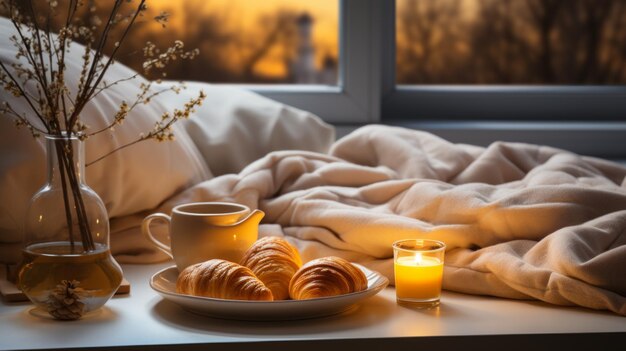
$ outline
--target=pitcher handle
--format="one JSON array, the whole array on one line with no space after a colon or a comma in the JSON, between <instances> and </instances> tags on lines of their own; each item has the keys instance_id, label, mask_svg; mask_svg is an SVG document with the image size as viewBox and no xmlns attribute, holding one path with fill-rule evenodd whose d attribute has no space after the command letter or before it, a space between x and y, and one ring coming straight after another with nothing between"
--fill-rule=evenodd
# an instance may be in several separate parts
<instances>
[{"instance_id":1,"label":"pitcher handle","mask_svg":"<svg viewBox=\"0 0 626 351\"><path fill-rule=\"evenodd\" d=\"M149 215L143 219L141 229L144 236L147 239L152 243L159 249L165 253L172 258L173 258L172 252L170 247L157 239L153 235L150 230L150 224L153 220L158 219L164 220L169 224L171 223L171 218L169 215L161 213L155 213L150 215ZM169 225L168 229L169 231Z\"/></svg>"}]
</instances>

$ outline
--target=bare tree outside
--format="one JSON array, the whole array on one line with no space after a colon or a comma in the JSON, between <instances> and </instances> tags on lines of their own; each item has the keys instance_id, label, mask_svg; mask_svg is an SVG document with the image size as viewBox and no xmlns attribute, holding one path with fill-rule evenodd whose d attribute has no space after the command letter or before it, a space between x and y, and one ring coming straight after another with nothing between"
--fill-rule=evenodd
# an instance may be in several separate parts
<instances>
[{"instance_id":1,"label":"bare tree outside","mask_svg":"<svg viewBox=\"0 0 626 351\"><path fill-rule=\"evenodd\" d=\"M144 59L141 50L148 41L162 48L168 47L176 40L180 40L189 48L198 48L201 54L194 60L181 65L170 65L156 77L148 77L176 80L202 81L214 83L293 84L317 84L336 85L338 80L338 0L317 0L313 2L302 0L266 0L262 2L247 0L187 0L181 1L155 0L149 2L148 8L118 52L117 59L140 73ZM86 6L79 17L86 23L97 24L107 20L106 13L100 13L97 7ZM160 15L167 16L166 29L151 19ZM48 6L48 0L35 0L35 6ZM130 0L124 6L130 11L137 0ZM107 52L112 52L115 43L107 43ZM88 5L98 0L84 0Z\"/></svg>"},{"instance_id":2,"label":"bare tree outside","mask_svg":"<svg viewBox=\"0 0 626 351\"><path fill-rule=\"evenodd\" d=\"M397 0L397 22L396 79L399 84L522 84L538 85L565 84L577 85L626 83L626 0ZM284 84L338 84L338 0L268 0L261 2L246 0L188 0L182 1L154 0L142 23L134 27L118 58L122 62L139 71L143 59L141 50L149 40L159 47L168 47L175 40L182 40L188 48L200 48L199 58L184 65L171 65L161 78L223 83ZM151 20L163 11L170 14L166 30ZM104 21L103 14L84 12L84 19ZM108 43L110 51L115 43Z\"/></svg>"},{"instance_id":3,"label":"bare tree outside","mask_svg":"<svg viewBox=\"0 0 626 351\"><path fill-rule=\"evenodd\" d=\"M626 83L626 0L398 0L397 13L397 82L403 84L621 84Z\"/></svg>"},{"instance_id":4,"label":"bare tree outside","mask_svg":"<svg viewBox=\"0 0 626 351\"><path fill-rule=\"evenodd\" d=\"M313 14L317 8L307 9L307 3L300 1L280 1L268 11L255 11L255 2L240 0L222 1L208 0L187 0L153 9L147 16L157 16L163 9L171 14L167 30L154 25L145 25L132 38L133 42L128 44L127 57L121 61L137 70L141 60L133 56L133 47L142 47L147 40L159 45L178 39L184 42L186 46L200 49L201 54L198 59L185 65L177 65L166 71L166 79L201 81L219 83L288 84L337 84L337 67L331 67L332 75L322 76L329 69L322 64L307 67L314 79L302 79L302 75L295 71L298 61L316 60L321 61L318 57L321 53L316 52L320 40L314 40L313 35L316 23ZM306 41L311 47L308 58L297 49ZM338 6L336 0L326 0L316 6ZM320 38L326 42L336 42L337 38ZM251 14L244 17L240 14L244 8ZM311 17L311 22L302 23L302 17ZM333 54L336 63L337 47ZM338 28L334 31L338 37Z\"/></svg>"}]
</instances>

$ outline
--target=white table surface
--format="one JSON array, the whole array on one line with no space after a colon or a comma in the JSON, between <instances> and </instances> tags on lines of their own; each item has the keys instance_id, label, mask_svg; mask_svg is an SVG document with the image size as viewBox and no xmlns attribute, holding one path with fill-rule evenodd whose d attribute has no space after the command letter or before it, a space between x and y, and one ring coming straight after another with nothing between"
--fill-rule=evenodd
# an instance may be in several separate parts
<instances>
[{"instance_id":1,"label":"white table surface","mask_svg":"<svg viewBox=\"0 0 626 351\"><path fill-rule=\"evenodd\" d=\"M388 288L349 311L339 315L315 319L283 322L246 322L215 319L189 313L170 301L166 301L150 288L148 281L152 274L172 263L154 265L123 265L125 277L131 284L131 295L113 297L100 312L78 321L62 322L33 315L30 303L14 303L0 302L0 350L27 349L57 349L78 348L178 350L321 350L421 350L444 349L517 350L530 349L583 350L626 350L626 318L612 313L571 307L558 307L539 302L519 301L444 292L441 306L435 310L416 310L396 305L394 288Z\"/></svg>"}]
</instances>

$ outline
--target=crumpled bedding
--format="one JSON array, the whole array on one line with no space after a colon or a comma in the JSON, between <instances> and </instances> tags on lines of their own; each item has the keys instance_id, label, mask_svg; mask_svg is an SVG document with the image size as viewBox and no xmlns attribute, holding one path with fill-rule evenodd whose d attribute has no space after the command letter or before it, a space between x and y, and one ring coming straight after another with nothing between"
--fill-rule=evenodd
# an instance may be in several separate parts
<instances>
[{"instance_id":1,"label":"crumpled bedding","mask_svg":"<svg viewBox=\"0 0 626 351\"><path fill-rule=\"evenodd\" d=\"M430 238L443 241L447 244L443 288L452 291L517 299L536 299L559 305L576 305L596 309L606 309L626 316L626 167L601 159L582 156L550 147L517 143L496 142L485 148L448 142L429 133L396 127L370 125L359 129L334 143L329 153L302 151L275 151L249 165L239 173L223 175L200 183L170 198L155 211L168 212L177 204L196 201L234 201L266 212L259 235L282 235L300 250L304 260L330 255L337 255L379 271L393 282L392 243L397 240L411 238ZM164 258L136 233L142 213L133 217L113 220L113 250L121 261L145 262Z\"/></svg>"}]
</instances>

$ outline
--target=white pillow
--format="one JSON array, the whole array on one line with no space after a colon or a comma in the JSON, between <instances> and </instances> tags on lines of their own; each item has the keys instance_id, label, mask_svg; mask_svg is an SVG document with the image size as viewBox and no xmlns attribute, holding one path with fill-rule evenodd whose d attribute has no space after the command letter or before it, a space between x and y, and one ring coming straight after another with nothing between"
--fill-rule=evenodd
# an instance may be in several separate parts
<instances>
[{"instance_id":1,"label":"white pillow","mask_svg":"<svg viewBox=\"0 0 626 351\"><path fill-rule=\"evenodd\" d=\"M86 169L86 181L101 197L105 203L110 217L125 215L155 207L165 199L179 191L211 177L210 171L183 126L174 126L175 141L160 143L150 140L139 143L115 153ZM0 243L11 243L15 246L21 241L24 216L31 196L45 182L45 148L43 137L35 140L26 129L16 130L11 117L0 115ZM156 98L148 105L141 105L134 109L121 126L117 126L114 132L107 131L87 140L85 147L85 158L87 162L137 138L140 133L151 131L155 123L166 110ZM130 103L139 91L139 85L146 80L139 78L126 83L115 85L105 91L83 109L81 119L94 130L107 126L114 116L121 102L125 100ZM15 31L8 18L0 18L0 59L6 65L16 62L15 49L9 38ZM66 57L68 86L76 86L81 66L82 46L73 43ZM115 64L108 69L106 79L110 82L133 75L134 71L121 64ZM18 111L29 111L24 100L15 98L0 88L0 101L7 101ZM185 101L179 99L171 105L181 108Z\"/></svg>"},{"instance_id":2,"label":"white pillow","mask_svg":"<svg viewBox=\"0 0 626 351\"><path fill-rule=\"evenodd\" d=\"M246 90L233 87L214 85L196 82L185 82L186 89L180 93L180 98L186 100L197 95L201 89L208 95L202 106L198 107L196 115L192 118L183 122L185 129L202 154L212 173L216 176L228 173L237 173L250 163L272 151L281 150L303 150L323 153L327 153L335 139L335 129L311 113L275 101ZM170 108L174 108L176 101L163 99L163 103ZM173 82L164 82L162 87L166 87Z\"/></svg>"}]
</instances>

